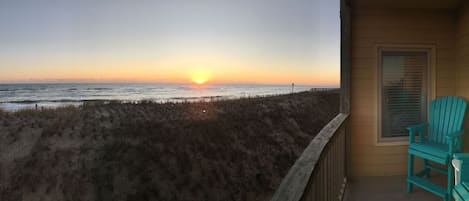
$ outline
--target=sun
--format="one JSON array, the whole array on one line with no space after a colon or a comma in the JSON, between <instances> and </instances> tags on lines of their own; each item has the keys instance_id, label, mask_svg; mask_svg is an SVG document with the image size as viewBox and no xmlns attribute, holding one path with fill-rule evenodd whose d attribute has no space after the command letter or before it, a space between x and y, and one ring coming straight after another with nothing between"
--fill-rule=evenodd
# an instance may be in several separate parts
<instances>
[{"instance_id":1,"label":"sun","mask_svg":"<svg viewBox=\"0 0 469 201\"><path fill-rule=\"evenodd\" d=\"M191 73L191 82L195 83L193 84L201 85L205 84L209 81L210 75L211 74L207 71L203 70L197 70Z\"/></svg>"},{"instance_id":2,"label":"sun","mask_svg":"<svg viewBox=\"0 0 469 201\"><path fill-rule=\"evenodd\" d=\"M203 79L197 79L193 81L195 82L195 83L200 85L205 83L207 81Z\"/></svg>"}]
</instances>

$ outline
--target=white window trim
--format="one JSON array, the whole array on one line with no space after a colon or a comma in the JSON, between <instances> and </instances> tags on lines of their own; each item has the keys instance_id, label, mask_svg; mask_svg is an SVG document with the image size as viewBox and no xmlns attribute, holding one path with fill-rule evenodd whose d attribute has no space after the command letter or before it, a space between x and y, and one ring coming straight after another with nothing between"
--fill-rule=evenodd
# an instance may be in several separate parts
<instances>
[{"instance_id":1,"label":"white window trim","mask_svg":"<svg viewBox=\"0 0 469 201\"><path fill-rule=\"evenodd\" d=\"M430 101L434 99L436 94L436 49L435 45L408 44L380 44L375 46L376 58L376 67L377 71L376 78L376 90L375 90L377 94L374 101L376 105L376 125L375 146L393 146L408 145L409 137L394 137L382 138L381 119L381 103L382 97L381 93L382 81L382 75L381 56L383 51L413 51L420 52L424 51L428 53L429 56L428 61L428 72L427 78L429 81L427 85L428 89L427 100L427 110L428 110Z\"/></svg>"}]
</instances>

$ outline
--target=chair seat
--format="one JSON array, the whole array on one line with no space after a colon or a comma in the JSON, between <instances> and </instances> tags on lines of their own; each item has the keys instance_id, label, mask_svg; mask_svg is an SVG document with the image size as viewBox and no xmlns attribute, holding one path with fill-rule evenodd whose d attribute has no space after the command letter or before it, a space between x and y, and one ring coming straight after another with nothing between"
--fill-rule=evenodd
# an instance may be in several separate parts
<instances>
[{"instance_id":1,"label":"chair seat","mask_svg":"<svg viewBox=\"0 0 469 201\"><path fill-rule=\"evenodd\" d=\"M409 144L409 153L410 153L423 158L432 160L441 164L446 164L449 158L449 149L447 144L443 144L425 141L423 142L416 142Z\"/></svg>"},{"instance_id":2,"label":"chair seat","mask_svg":"<svg viewBox=\"0 0 469 201\"><path fill-rule=\"evenodd\" d=\"M459 184L455 186L454 185L453 192L453 197L454 197L456 201L464 201L469 200L469 183L465 182L463 182Z\"/></svg>"}]
</instances>

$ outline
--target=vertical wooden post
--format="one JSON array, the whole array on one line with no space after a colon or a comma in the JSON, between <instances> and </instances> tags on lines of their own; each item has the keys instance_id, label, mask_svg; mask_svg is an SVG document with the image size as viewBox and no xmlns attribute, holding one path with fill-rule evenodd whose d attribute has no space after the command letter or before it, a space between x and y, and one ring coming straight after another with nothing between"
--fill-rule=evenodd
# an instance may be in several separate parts
<instances>
[{"instance_id":1,"label":"vertical wooden post","mask_svg":"<svg viewBox=\"0 0 469 201\"><path fill-rule=\"evenodd\" d=\"M341 104L340 112L343 113L350 114L351 80L351 17L350 0L340 0L341 35L341 51L340 72ZM350 147L351 135L347 120L344 126L345 126L345 154L346 160L344 164L345 172L345 176L349 182L350 170Z\"/></svg>"},{"instance_id":2,"label":"vertical wooden post","mask_svg":"<svg viewBox=\"0 0 469 201\"><path fill-rule=\"evenodd\" d=\"M350 113L350 106L351 72L351 44L350 21L350 11L349 0L340 0L341 2L340 14L341 22L341 46L340 77L341 99L340 112L348 114Z\"/></svg>"}]
</instances>

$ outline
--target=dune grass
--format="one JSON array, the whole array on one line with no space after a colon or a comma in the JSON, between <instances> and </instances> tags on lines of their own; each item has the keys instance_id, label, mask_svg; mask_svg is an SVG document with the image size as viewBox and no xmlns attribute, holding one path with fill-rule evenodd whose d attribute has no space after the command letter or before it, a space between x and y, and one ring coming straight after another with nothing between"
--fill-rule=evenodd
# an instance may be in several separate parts
<instances>
[{"instance_id":1,"label":"dune grass","mask_svg":"<svg viewBox=\"0 0 469 201\"><path fill-rule=\"evenodd\" d=\"M4 171L10 175L8 179L0 181L0 200L22 200L25 195L50 200L59 196L72 200L214 200L233 200L237 201L268 200L287 171L317 132L338 112L339 103L338 92L307 92L265 97L250 97L212 101L178 102L165 102L161 103L149 100L134 102L110 101L90 102L80 107L61 107L53 109L33 110L24 110L10 113L2 119L9 124L0 127L0 154L11 158L0 162L7 167Z\"/></svg>"}]
</instances>

